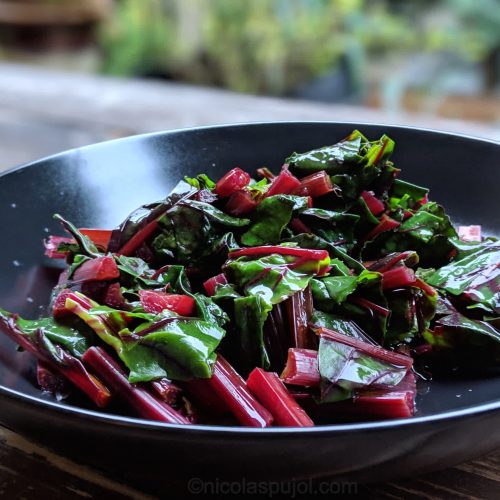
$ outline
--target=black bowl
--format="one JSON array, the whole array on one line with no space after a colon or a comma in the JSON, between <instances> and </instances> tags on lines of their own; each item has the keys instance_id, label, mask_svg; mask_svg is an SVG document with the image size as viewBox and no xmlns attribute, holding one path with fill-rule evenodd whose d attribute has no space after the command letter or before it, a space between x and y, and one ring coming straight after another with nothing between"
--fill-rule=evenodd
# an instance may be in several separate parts
<instances>
[{"instance_id":1,"label":"black bowl","mask_svg":"<svg viewBox=\"0 0 500 500\"><path fill-rule=\"evenodd\" d=\"M61 233L51 214L57 211L80 226L113 227L138 205L163 197L182 176L206 172L215 178L236 165L251 170L264 165L277 169L291 151L303 151L337 141L356 127L373 139L385 132L397 142L394 158L405 179L431 187L432 198L444 204L455 222L482 225L487 234L500 233L500 205L498 192L500 145L495 143L456 135L409 128L359 124L321 123L270 123L189 129L128 138L66 152L11 171L0 177L0 226L3 234L0 263L0 306L28 317L38 316L46 306L57 271L44 257L40 241L50 233ZM33 366L27 354L18 354L9 339L0 337L0 423L83 461L148 486L179 483L190 477L271 478L275 479L337 477L372 481L417 474L462 461L500 447L500 377L464 378L431 382L419 397L417 415L411 419L298 429L257 429L225 427L168 425L100 412L55 400L41 394L34 383Z\"/></svg>"}]
</instances>

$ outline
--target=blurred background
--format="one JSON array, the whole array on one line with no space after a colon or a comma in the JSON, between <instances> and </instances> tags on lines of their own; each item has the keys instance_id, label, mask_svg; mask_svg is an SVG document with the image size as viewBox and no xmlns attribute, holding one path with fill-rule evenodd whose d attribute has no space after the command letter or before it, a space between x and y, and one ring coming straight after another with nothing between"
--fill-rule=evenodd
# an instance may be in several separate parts
<instances>
[{"instance_id":1,"label":"blurred background","mask_svg":"<svg viewBox=\"0 0 500 500\"><path fill-rule=\"evenodd\" d=\"M500 0L28 0L0 0L0 169L69 147L134 133L210 123L282 119L319 119L390 122L451 130L499 140L500 134Z\"/></svg>"}]
</instances>

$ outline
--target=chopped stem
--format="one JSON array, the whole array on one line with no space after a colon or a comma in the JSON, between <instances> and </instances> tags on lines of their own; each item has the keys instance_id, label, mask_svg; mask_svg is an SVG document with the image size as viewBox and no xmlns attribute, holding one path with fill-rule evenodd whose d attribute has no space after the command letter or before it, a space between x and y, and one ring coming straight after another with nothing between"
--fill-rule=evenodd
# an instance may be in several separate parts
<instances>
[{"instance_id":1,"label":"chopped stem","mask_svg":"<svg viewBox=\"0 0 500 500\"><path fill-rule=\"evenodd\" d=\"M142 245L142 243L154 233L158 226L158 217L146 225L136 233L123 245L121 249L116 252L119 255L129 256Z\"/></svg>"},{"instance_id":2,"label":"chopped stem","mask_svg":"<svg viewBox=\"0 0 500 500\"><path fill-rule=\"evenodd\" d=\"M258 427L267 427L271 425L273 419L268 410L261 405L249 391L243 379L227 361L218 353L212 376L210 379L199 379L195 381L200 386L205 385L205 390L209 392L213 391L223 402L223 403L240 423L245 426ZM189 382L187 386L189 391Z\"/></svg>"},{"instance_id":3,"label":"chopped stem","mask_svg":"<svg viewBox=\"0 0 500 500\"><path fill-rule=\"evenodd\" d=\"M248 377L247 384L250 390L255 394L257 398L270 412L273 415L275 423L281 426L294 427L307 427L315 425L310 418L288 391L276 373L272 372L267 372L260 368L255 368Z\"/></svg>"},{"instance_id":4,"label":"chopped stem","mask_svg":"<svg viewBox=\"0 0 500 500\"><path fill-rule=\"evenodd\" d=\"M85 353L82 360L95 371L130 407L136 411L139 416L149 419L170 423L181 424L189 424L188 420L167 404L162 401L158 400L149 392L129 382L127 377L124 371L116 361L100 347L91 347Z\"/></svg>"},{"instance_id":5,"label":"chopped stem","mask_svg":"<svg viewBox=\"0 0 500 500\"><path fill-rule=\"evenodd\" d=\"M318 351L309 349L295 348L290 348L288 351L288 356L285 368L281 374L281 378L285 383L295 385L307 387L315 387L319 386L320 380L320 376L318 362Z\"/></svg>"},{"instance_id":6,"label":"chopped stem","mask_svg":"<svg viewBox=\"0 0 500 500\"><path fill-rule=\"evenodd\" d=\"M57 353L61 361L57 362L44 351L40 349L34 344L30 340L17 326L15 322L16 315L7 319L2 315L0 315L0 326L9 337L26 351L29 352L55 372L60 373L91 399L98 407L105 407L109 402L111 395L108 389L94 376L88 372L79 360L57 346Z\"/></svg>"},{"instance_id":7,"label":"chopped stem","mask_svg":"<svg viewBox=\"0 0 500 500\"><path fill-rule=\"evenodd\" d=\"M317 340L315 336L309 329L309 322L312 311L312 297L310 287L308 287L303 291L297 292L286 301L285 305L287 313L288 323L291 339L291 345L298 348L313 349L317 347Z\"/></svg>"}]
</instances>

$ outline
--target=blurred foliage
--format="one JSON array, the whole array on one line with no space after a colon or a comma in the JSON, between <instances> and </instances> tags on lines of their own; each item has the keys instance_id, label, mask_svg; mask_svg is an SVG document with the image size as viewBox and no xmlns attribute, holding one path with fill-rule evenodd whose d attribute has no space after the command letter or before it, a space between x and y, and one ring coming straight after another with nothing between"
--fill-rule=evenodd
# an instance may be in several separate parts
<instances>
[{"instance_id":1,"label":"blurred foliage","mask_svg":"<svg viewBox=\"0 0 500 500\"><path fill-rule=\"evenodd\" d=\"M277 94L288 93L314 78L334 69L343 61L358 81L362 78L359 69L365 58L397 53L402 54L419 50L448 51L471 60L482 60L500 45L500 0L442 0L438 1L368 0L143 0L117 0L115 16L103 27L101 38L104 56L103 72L119 75L155 75L198 83L218 85L240 91Z\"/></svg>"}]
</instances>

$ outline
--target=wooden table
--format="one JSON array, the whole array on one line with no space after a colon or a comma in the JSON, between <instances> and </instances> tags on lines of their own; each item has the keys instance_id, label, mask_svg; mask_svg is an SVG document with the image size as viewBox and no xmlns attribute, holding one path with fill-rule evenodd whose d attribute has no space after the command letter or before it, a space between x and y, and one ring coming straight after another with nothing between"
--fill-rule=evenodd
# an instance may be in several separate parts
<instances>
[{"instance_id":1,"label":"wooden table","mask_svg":"<svg viewBox=\"0 0 500 500\"><path fill-rule=\"evenodd\" d=\"M139 133L191 126L221 123L278 120L324 120L392 123L441 129L500 140L500 126L437 119L429 116L404 114L392 115L372 109L239 95L223 91L155 81L124 80L64 73L13 65L0 65L0 170L63 150L113 138ZM153 498L157 495L139 482L130 481L126 485L121 479L74 462L34 443L6 429L0 428L0 494L8 498L42 499L91 498ZM348 495L379 499L444 498L496 499L500 497L500 451L483 458L442 471L403 481L372 485L357 485L357 494ZM179 490L188 492L187 485L177 485Z\"/></svg>"}]
</instances>

